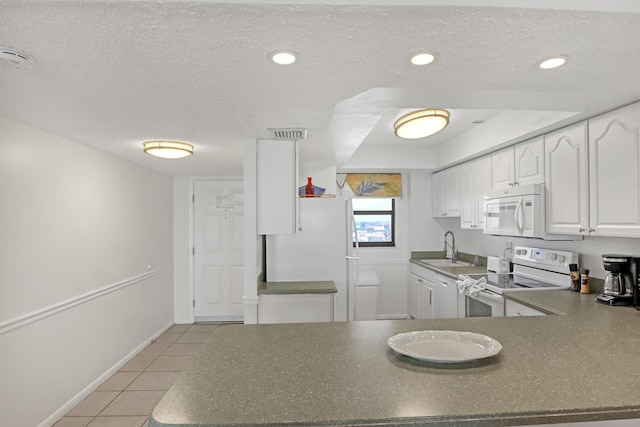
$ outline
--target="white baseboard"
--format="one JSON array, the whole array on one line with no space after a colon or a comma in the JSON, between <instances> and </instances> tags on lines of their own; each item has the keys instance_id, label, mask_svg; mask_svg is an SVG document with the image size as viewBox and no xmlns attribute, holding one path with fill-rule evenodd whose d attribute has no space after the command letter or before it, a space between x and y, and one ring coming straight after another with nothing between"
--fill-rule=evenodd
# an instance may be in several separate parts
<instances>
[{"instance_id":1,"label":"white baseboard","mask_svg":"<svg viewBox=\"0 0 640 427\"><path fill-rule=\"evenodd\" d=\"M174 323L169 323L147 339L132 351L97 378L86 387L39 424L38 427L51 427L72 409L127 363L141 351L171 327Z\"/></svg>"},{"instance_id":2,"label":"white baseboard","mask_svg":"<svg viewBox=\"0 0 640 427\"><path fill-rule=\"evenodd\" d=\"M244 318L242 315L231 315L227 316L196 316L195 321L196 323L209 322L242 322Z\"/></svg>"}]
</instances>

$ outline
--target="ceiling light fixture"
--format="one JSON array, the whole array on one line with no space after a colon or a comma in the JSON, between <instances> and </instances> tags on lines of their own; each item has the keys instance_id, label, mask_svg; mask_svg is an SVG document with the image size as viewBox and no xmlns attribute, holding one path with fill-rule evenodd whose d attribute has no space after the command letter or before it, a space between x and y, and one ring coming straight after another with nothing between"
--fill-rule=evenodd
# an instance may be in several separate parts
<instances>
[{"instance_id":1,"label":"ceiling light fixture","mask_svg":"<svg viewBox=\"0 0 640 427\"><path fill-rule=\"evenodd\" d=\"M294 63L296 60L296 53L291 51L282 50L276 51L271 53L271 58L274 63L281 65L288 65Z\"/></svg>"},{"instance_id":2,"label":"ceiling light fixture","mask_svg":"<svg viewBox=\"0 0 640 427\"><path fill-rule=\"evenodd\" d=\"M435 55L431 53L427 52L420 52L413 54L410 58L410 60L411 64L419 66L426 65L430 64L430 63L434 62L435 58Z\"/></svg>"},{"instance_id":3,"label":"ceiling light fixture","mask_svg":"<svg viewBox=\"0 0 640 427\"><path fill-rule=\"evenodd\" d=\"M542 69L552 69L557 68L563 65L567 62L567 57L565 56L555 56L543 60L539 63L539 67Z\"/></svg>"},{"instance_id":4,"label":"ceiling light fixture","mask_svg":"<svg viewBox=\"0 0 640 427\"><path fill-rule=\"evenodd\" d=\"M158 157L170 159L174 159L181 158L193 155L193 146L186 143L175 141L148 141L143 143L144 151L146 153Z\"/></svg>"},{"instance_id":5,"label":"ceiling light fixture","mask_svg":"<svg viewBox=\"0 0 640 427\"><path fill-rule=\"evenodd\" d=\"M399 137L405 139L414 139L423 138L432 135L441 131L448 125L450 114L447 110L439 109L425 109L416 111L403 116L394 123L394 133Z\"/></svg>"},{"instance_id":6,"label":"ceiling light fixture","mask_svg":"<svg viewBox=\"0 0 640 427\"><path fill-rule=\"evenodd\" d=\"M0 66L6 68L10 68L20 70L27 70L31 69L33 63L33 59L26 55L17 51L17 50L7 47L0 47Z\"/></svg>"}]
</instances>

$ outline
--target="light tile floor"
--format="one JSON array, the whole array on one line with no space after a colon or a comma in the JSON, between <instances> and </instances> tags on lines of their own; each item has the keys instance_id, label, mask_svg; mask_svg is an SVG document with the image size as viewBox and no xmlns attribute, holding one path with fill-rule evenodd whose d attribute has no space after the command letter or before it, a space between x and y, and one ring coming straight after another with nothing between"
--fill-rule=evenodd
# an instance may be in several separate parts
<instances>
[{"instance_id":1,"label":"light tile floor","mask_svg":"<svg viewBox=\"0 0 640 427\"><path fill-rule=\"evenodd\" d=\"M212 332L223 324L195 324L193 325L174 325L156 340L150 344L56 423L53 427L146 427L148 415L177 378L182 370L189 364L196 353L204 344Z\"/></svg>"}]
</instances>

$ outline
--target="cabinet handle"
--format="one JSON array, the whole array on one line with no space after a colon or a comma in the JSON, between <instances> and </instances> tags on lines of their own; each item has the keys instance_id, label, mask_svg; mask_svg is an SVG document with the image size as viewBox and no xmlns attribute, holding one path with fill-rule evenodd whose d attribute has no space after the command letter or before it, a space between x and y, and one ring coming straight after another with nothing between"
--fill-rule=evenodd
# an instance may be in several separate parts
<instances>
[{"instance_id":1,"label":"cabinet handle","mask_svg":"<svg viewBox=\"0 0 640 427\"><path fill-rule=\"evenodd\" d=\"M516 186L519 186L520 185L519 182L515 181L517 182L514 182L515 187Z\"/></svg>"},{"instance_id":2,"label":"cabinet handle","mask_svg":"<svg viewBox=\"0 0 640 427\"><path fill-rule=\"evenodd\" d=\"M591 228L589 229L589 233L592 233L596 231L595 229Z\"/></svg>"},{"instance_id":3,"label":"cabinet handle","mask_svg":"<svg viewBox=\"0 0 640 427\"><path fill-rule=\"evenodd\" d=\"M514 183L510 183L512 182L508 183L509 188L510 187L513 187L514 185Z\"/></svg>"},{"instance_id":4,"label":"cabinet handle","mask_svg":"<svg viewBox=\"0 0 640 427\"><path fill-rule=\"evenodd\" d=\"M578 232L585 232L586 230L585 229L581 227L582 228L579 228Z\"/></svg>"}]
</instances>

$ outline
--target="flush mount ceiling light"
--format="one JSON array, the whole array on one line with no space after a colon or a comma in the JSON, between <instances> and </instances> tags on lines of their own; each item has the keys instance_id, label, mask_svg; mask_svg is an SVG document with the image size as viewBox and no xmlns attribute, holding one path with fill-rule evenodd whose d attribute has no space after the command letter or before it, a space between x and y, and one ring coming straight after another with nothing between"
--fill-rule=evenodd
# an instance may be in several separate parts
<instances>
[{"instance_id":1,"label":"flush mount ceiling light","mask_svg":"<svg viewBox=\"0 0 640 427\"><path fill-rule=\"evenodd\" d=\"M271 60L275 63L281 65L288 65L294 63L296 60L296 53L291 51L281 50L279 51L275 51L270 54Z\"/></svg>"},{"instance_id":2,"label":"flush mount ceiling light","mask_svg":"<svg viewBox=\"0 0 640 427\"><path fill-rule=\"evenodd\" d=\"M10 68L20 70L27 70L31 69L33 63L33 59L26 55L19 52L14 49L6 47L0 47L0 65L6 68Z\"/></svg>"},{"instance_id":3,"label":"flush mount ceiling light","mask_svg":"<svg viewBox=\"0 0 640 427\"><path fill-rule=\"evenodd\" d=\"M172 159L182 158L193 155L193 146L186 143L175 141L148 141L143 143L144 152L157 157Z\"/></svg>"},{"instance_id":4,"label":"flush mount ceiling light","mask_svg":"<svg viewBox=\"0 0 640 427\"><path fill-rule=\"evenodd\" d=\"M432 135L441 131L448 125L450 115L447 110L439 109L425 109L413 112L406 115L397 120L394 125L394 133L399 137L405 139L414 139L423 138Z\"/></svg>"},{"instance_id":5,"label":"flush mount ceiling light","mask_svg":"<svg viewBox=\"0 0 640 427\"><path fill-rule=\"evenodd\" d=\"M543 60L539 63L539 67L542 69L552 69L557 68L565 64L566 63L568 58L565 56L555 56Z\"/></svg>"},{"instance_id":6,"label":"flush mount ceiling light","mask_svg":"<svg viewBox=\"0 0 640 427\"><path fill-rule=\"evenodd\" d=\"M435 59L435 55L433 53L427 52L420 52L413 54L410 58L410 60L411 64L419 66L431 64Z\"/></svg>"}]
</instances>

